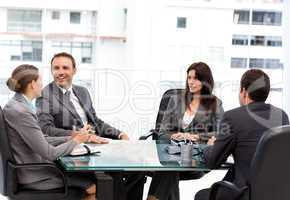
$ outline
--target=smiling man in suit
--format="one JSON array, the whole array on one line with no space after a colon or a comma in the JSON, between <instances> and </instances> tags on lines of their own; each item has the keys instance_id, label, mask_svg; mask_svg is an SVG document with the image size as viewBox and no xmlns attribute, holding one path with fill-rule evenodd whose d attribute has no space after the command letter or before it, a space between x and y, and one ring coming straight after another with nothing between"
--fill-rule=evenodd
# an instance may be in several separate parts
<instances>
[{"instance_id":1,"label":"smiling man in suit","mask_svg":"<svg viewBox=\"0 0 290 200\"><path fill-rule=\"evenodd\" d=\"M42 96L38 98L36 102L37 108L37 114L40 126L44 134L48 136L66 136L73 135L80 131L93 131L97 136L115 139L129 140L128 134L113 127L106 123L96 116L96 113L88 90L84 87L72 84L73 78L77 70L75 60L72 55L64 52L55 54L51 60L51 70L54 81L47 85L42 92ZM124 183L125 187L128 192L127 199L137 200L142 199L143 188L144 184L144 176L141 174L133 174L129 175L124 175Z\"/></svg>"},{"instance_id":2,"label":"smiling man in suit","mask_svg":"<svg viewBox=\"0 0 290 200\"><path fill-rule=\"evenodd\" d=\"M37 113L40 125L44 134L51 136L63 136L72 135L78 129L84 128L88 129L91 128L99 136L115 139L122 139L129 140L128 134L127 134L109 125L96 116L95 110L93 107L90 95L87 89L81 86L72 84L73 77L76 73L76 64L74 58L68 53L63 52L55 55L54 56L51 61L51 71L54 79L55 80L45 87L42 92L42 97L38 98L36 103L38 111Z\"/></svg>"}]
</instances>

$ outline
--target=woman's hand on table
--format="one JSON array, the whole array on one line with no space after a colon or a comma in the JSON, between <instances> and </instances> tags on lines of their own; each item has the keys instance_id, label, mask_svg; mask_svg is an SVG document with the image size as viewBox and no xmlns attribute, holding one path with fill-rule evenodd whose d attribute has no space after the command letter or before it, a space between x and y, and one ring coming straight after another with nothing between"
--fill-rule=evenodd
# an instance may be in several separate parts
<instances>
[{"instance_id":1,"label":"woman's hand on table","mask_svg":"<svg viewBox=\"0 0 290 200\"><path fill-rule=\"evenodd\" d=\"M197 134L185 133L177 132L179 133L176 133L172 135L171 134L171 139L180 140L184 140L197 141L199 140L199 136Z\"/></svg>"}]
</instances>

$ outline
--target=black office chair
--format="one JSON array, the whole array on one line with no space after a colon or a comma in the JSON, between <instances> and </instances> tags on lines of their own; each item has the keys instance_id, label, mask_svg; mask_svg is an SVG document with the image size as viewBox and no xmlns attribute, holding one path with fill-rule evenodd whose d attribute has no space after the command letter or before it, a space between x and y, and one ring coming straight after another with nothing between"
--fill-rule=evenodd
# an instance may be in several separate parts
<instances>
[{"instance_id":1,"label":"black office chair","mask_svg":"<svg viewBox=\"0 0 290 200\"><path fill-rule=\"evenodd\" d=\"M6 196L10 199L15 200L68 200L80 200L83 193L80 189L76 188L69 188L66 183L66 179L62 171L53 164L46 163L20 164L16 164L12 154L8 136L7 133L7 129L3 114L2 108L0 106L0 191L2 195ZM48 190L35 190L25 189L18 183L17 172L18 169L23 169L26 168L30 169L37 168L43 168L43 170L54 170L57 175L62 178L64 186L63 188Z\"/></svg>"},{"instance_id":2,"label":"black office chair","mask_svg":"<svg viewBox=\"0 0 290 200\"><path fill-rule=\"evenodd\" d=\"M150 130L149 134L142 136L138 139L143 140L145 140L151 137L152 137L153 140L158 140L160 135L160 126L161 126L164 114L169 108L168 109L168 104L171 98L178 96L180 96L186 90L182 89L168 89L163 95L161 99L159 108L157 116L155 125L155 129ZM203 172L180 172L179 175L180 180L189 180L201 178L204 174ZM151 176L153 175L149 173L148 175Z\"/></svg>"},{"instance_id":3,"label":"black office chair","mask_svg":"<svg viewBox=\"0 0 290 200\"><path fill-rule=\"evenodd\" d=\"M155 128L149 131L149 134L142 136L138 139L143 140L145 140L151 137L152 137L153 140L158 140L159 138L159 134L160 128L164 114L167 110L168 108L168 104L171 98L178 95L178 96L183 92L186 90L182 89L168 89L163 95L161 99L159 109L157 115L155 126Z\"/></svg>"},{"instance_id":4,"label":"black office chair","mask_svg":"<svg viewBox=\"0 0 290 200\"><path fill-rule=\"evenodd\" d=\"M289 200L290 196L290 161L289 157L290 147L289 143L290 139L290 126L285 126L283 127L278 127L271 129L264 134L259 143L252 161L251 168L251 178L247 186L240 188L233 184L225 181L221 181L216 183L212 185L210 195L210 200L215 200L219 189L224 189L231 192L233 196L235 196L234 200L238 200L244 198L246 195L246 199L255 200Z\"/></svg>"}]
</instances>

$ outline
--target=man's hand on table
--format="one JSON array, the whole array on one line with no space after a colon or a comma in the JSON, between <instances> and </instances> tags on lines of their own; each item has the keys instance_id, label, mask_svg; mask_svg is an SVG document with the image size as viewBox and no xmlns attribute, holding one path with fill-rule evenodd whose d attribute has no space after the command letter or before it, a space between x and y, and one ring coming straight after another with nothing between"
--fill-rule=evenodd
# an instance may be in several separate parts
<instances>
[{"instance_id":1,"label":"man's hand on table","mask_svg":"<svg viewBox=\"0 0 290 200\"><path fill-rule=\"evenodd\" d=\"M119 139L124 140L130 140L130 139L127 133L123 132L121 132L119 136Z\"/></svg>"},{"instance_id":2,"label":"man's hand on table","mask_svg":"<svg viewBox=\"0 0 290 200\"><path fill-rule=\"evenodd\" d=\"M214 136L213 136L208 140L207 145L211 146L214 145L215 141L216 141L216 137Z\"/></svg>"}]
</instances>

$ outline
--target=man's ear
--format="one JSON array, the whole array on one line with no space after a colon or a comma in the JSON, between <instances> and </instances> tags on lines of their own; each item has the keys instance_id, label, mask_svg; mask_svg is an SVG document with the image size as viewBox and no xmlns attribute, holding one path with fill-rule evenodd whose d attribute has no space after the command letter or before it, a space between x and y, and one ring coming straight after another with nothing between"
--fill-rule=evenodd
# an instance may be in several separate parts
<instances>
[{"instance_id":1,"label":"man's ear","mask_svg":"<svg viewBox=\"0 0 290 200\"><path fill-rule=\"evenodd\" d=\"M243 87L241 92L243 96L243 98L246 98L247 94L248 94L245 88L244 89Z\"/></svg>"},{"instance_id":2,"label":"man's ear","mask_svg":"<svg viewBox=\"0 0 290 200\"><path fill-rule=\"evenodd\" d=\"M74 75L75 75L77 71L76 67L74 67L73 70Z\"/></svg>"}]
</instances>

